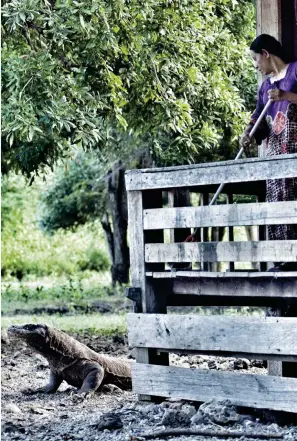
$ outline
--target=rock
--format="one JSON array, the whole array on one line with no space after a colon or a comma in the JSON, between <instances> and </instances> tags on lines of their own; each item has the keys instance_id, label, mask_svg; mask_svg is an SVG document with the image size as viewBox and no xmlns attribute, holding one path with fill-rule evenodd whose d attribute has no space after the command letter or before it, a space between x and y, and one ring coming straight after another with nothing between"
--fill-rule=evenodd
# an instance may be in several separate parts
<instances>
[{"instance_id":1,"label":"rock","mask_svg":"<svg viewBox=\"0 0 297 441\"><path fill-rule=\"evenodd\" d=\"M97 423L93 423L92 426L101 431L106 429L111 430L121 429L123 427L123 423L121 419L117 414L110 412L102 415Z\"/></svg>"},{"instance_id":2,"label":"rock","mask_svg":"<svg viewBox=\"0 0 297 441\"><path fill-rule=\"evenodd\" d=\"M263 368L265 368L265 364L263 360L252 360L250 363L252 367Z\"/></svg>"},{"instance_id":3,"label":"rock","mask_svg":"<svg viewBox=\"0 0 297 441\"><path fill-rule=\"evenodd\" d=\"M30 410L32 413L42 415L48 411L43 408L35 406L31 406L30 409Z\"/></svg>"},{"instance_id":4,"label":"rock","mask_svg":"<svg viewBox=\"0 0 297 441\"><path fill-rule=\"evenodd\" d=\"M233 364L235 370L248 369L250 363L249 360L243 359L236 359Z\"/></svg>"},{"instance_id":5,"label":"rock","mask_svg":"<svg viewBox=\"0 0 297 441\"><path fill-rule=\"evenodd\" d=\"M191 423L191 419L189 415L184 412L180 410L168 409L166 409L163 417L161 421L161 425L163 425L167 427L175 428L180 427L189 427Z\"/></svg>"},{"instance_id":6,"label":"rock","mask_svg":"<svg viewBox=\"0 0 297 441\"><path fill-rule=\"evenodd\" d=\"M5 433L11 433L16 432L25 433L25 427L21 426L11 422L5 422L2 426L2 432Z\"/></svg>"},{"instance_id":7,"label":"rock","mask_svg":"<svg viewBox=\"0 0 297 441\"><path fill-rule=\"evenodd\" d=\"M166 409L164 408L169 408L170 407L170 403L167 401L163 401L160 405L161 408Z\"/></svg>"},{"instance_id":8,"label":"rock","mask_svg":"<svg viewBox=\"0 0 297 441\"><path fill-rule=\"evenodd\" d=\"M13 413L22 413L21 409L15 404L13 403L9 403L11 404L7 404L4 409L8 412Z\"/></svg>"},{"instance_id":9,"label":"rock","mask_svg":"<svg viewBox=\"0 0 297 441\"><path fill-rule=\"evenodd\" d=\"M232 424L236 422L240 422L242 420L240 415L236 411L236 407L232 405L229 400L218 401L213 399L212 401L204 403L200 407L196 415L193 416L191 420L192 424L198 425L197 424L213 422L217 424L223 425Z\"/></svg>"},{"instance_id":10,"label":"rock","mask_svg":"<svg viewBox=\"0 0 297 441\"><path fill-rule=\"evenodd\" d=\"M1 343L4 344L8 344L10 343L8 335L6 330L2 329L1 332Z\"/></svg>"},{"instance_id":11,"label":"rock","mask_svg":"<svg viewBox=\"0 0 297 441\"><path fill-rule=\"evenodd\" d=\"M208 368L211 369L217 369L217 364L215 360L211 360L209 361L208 362Z\"/></svg>"},{"instance_id":12,"label":"rock","mask_svg":"<svg viewBox=\"0 0 297 441\"><path fill-rule=\"evenodd\" d=\"M191 418L196 414L196 408L192 405L186 404L182 406L181 410L185 413Z\"/></svg>"}]
</instances>

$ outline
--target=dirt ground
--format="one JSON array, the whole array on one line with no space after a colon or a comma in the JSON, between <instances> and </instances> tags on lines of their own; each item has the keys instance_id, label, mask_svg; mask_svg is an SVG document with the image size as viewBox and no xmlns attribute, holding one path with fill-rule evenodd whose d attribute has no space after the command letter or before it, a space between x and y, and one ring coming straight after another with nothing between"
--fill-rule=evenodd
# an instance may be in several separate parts
<instances>
[{"instance_id":1,"label":"dirt ground","mask_svg":"<svg viewBox=\"0 0 297 441\"><path fill-rule=\"evenodd\" d=\"M138 402L136 396L130 392L118 392L96 394L84 401L77 401L73 388L63 382L58 392L52 395L35 394L31 395L22 394L22 389L42 387L47 383L49 373L48 362L41 356L34 353L21 342L6 339L4 334L2 341L2 440L41 441L84 440L88 441L99 440L109 441L140 440L145 438L138 437L144 432L173 427L204 429L215 431L215 437L181 435L170 438L176 441L195 440L219 440L218 433L223 430L236 430L242 432L283 435L285 440L297 440L297 427L289 421L273 421L274 417L268 418L245 409L245 415L227 403L207 404L199 408L198 404L172 400L157 404ZM265 373L266 369L262 362L251 362L247 360L223 359L211 357L184 356L172 355L170 363L181 366L209 369L237 370L243 372ZM87 332L77 335L71 335L98 352L121 357L132 357L133 353L128 349L126 338L121 336L108 337L96 336ZM241 441L249 439L242 436ZM161 436L160 440L169 439Z\"/></svg>"}]
</instances>

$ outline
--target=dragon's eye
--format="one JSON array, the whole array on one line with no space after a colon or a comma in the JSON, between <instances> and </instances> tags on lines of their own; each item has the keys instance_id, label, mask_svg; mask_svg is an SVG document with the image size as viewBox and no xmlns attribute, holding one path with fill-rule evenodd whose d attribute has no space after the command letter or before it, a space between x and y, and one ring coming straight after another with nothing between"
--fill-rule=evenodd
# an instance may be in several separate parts
<instances>
[{"instance_id":1,"label":"dragon's eye","mask_svg":"<svg viewBox=\"0 0 297 441\"><path fill-rule=\"evenodd\" d=\"M28 324L29 325L25 325L24 328L25 330L32 331L36 329L36 325Z\"/></svg>"}]
</instances>

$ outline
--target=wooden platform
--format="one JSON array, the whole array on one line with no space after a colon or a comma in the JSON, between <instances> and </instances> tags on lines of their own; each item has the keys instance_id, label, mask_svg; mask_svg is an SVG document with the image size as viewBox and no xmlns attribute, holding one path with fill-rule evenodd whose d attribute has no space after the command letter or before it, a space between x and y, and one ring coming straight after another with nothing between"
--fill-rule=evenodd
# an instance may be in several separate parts
<instances>
[{"instance_id":1,"label":"wooden platform","mask_svg":"<svg viewBox=\"0 0 297 441\"><path fill-rule=\"evenodd\" d=\"M297 272L266 272L265 268L275 262L297 262L297 240L267 241L267 225L297 225L297 201L266 203L263 191L266 179L297 177L297 154L200 165L129 171L126 175L126 185L128 190L129 228L132 291L130 296L135 302L135 313L127 315L129 345L135 348L137 362L133 368L133 391L139 394L139 399L149 399L154 396L171 397L201 401L227 398L237 405L297 412L297 378L282 377L283 368L290 364L297 371L297 313ZM170 352L189 354L200 354L268 360L270 375L239 374L234 372L218 372L168 366ZM273 316L244 316L215 313L209 315L168 313L170 306L248 306L272 309ZM221 182L225 182L226 203L207 207L211 194ZM254 237L247 240L234 240L234 228L253 228ZM258 202L233 204L235 194L243 194L244 189L249 196L253 190ZM182 242L197 227L198 242ZM253 270L235 271L243 263L253 266ZM192 193L199 202L198 206L189 206ZM223 272L216 269L222 261L230 270ZM224 240L218 235L219 229L227 228ZM198 264L202 271L187 269Z\"/></svg>"}]
</instances>

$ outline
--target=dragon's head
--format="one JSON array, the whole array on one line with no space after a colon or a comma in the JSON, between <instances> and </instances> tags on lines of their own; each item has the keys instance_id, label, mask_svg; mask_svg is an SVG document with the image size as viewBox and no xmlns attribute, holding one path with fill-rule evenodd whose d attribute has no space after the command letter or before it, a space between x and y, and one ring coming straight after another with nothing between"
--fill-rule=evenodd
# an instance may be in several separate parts
<instances>
[{"instance_id":1,"label":"dragon's head","mask_svg":"<svg viewBox=\"0 0 297 441\"><path fill-rule=\"evenodd\" d=\"M24 325L13 325L9 327L7 331L9 336L21 339L27 343L30 346L36 350L40 350L46 344L49 339L49 329L47 325L43 324L26 324Z\"/></svg>"}]
</instances>

